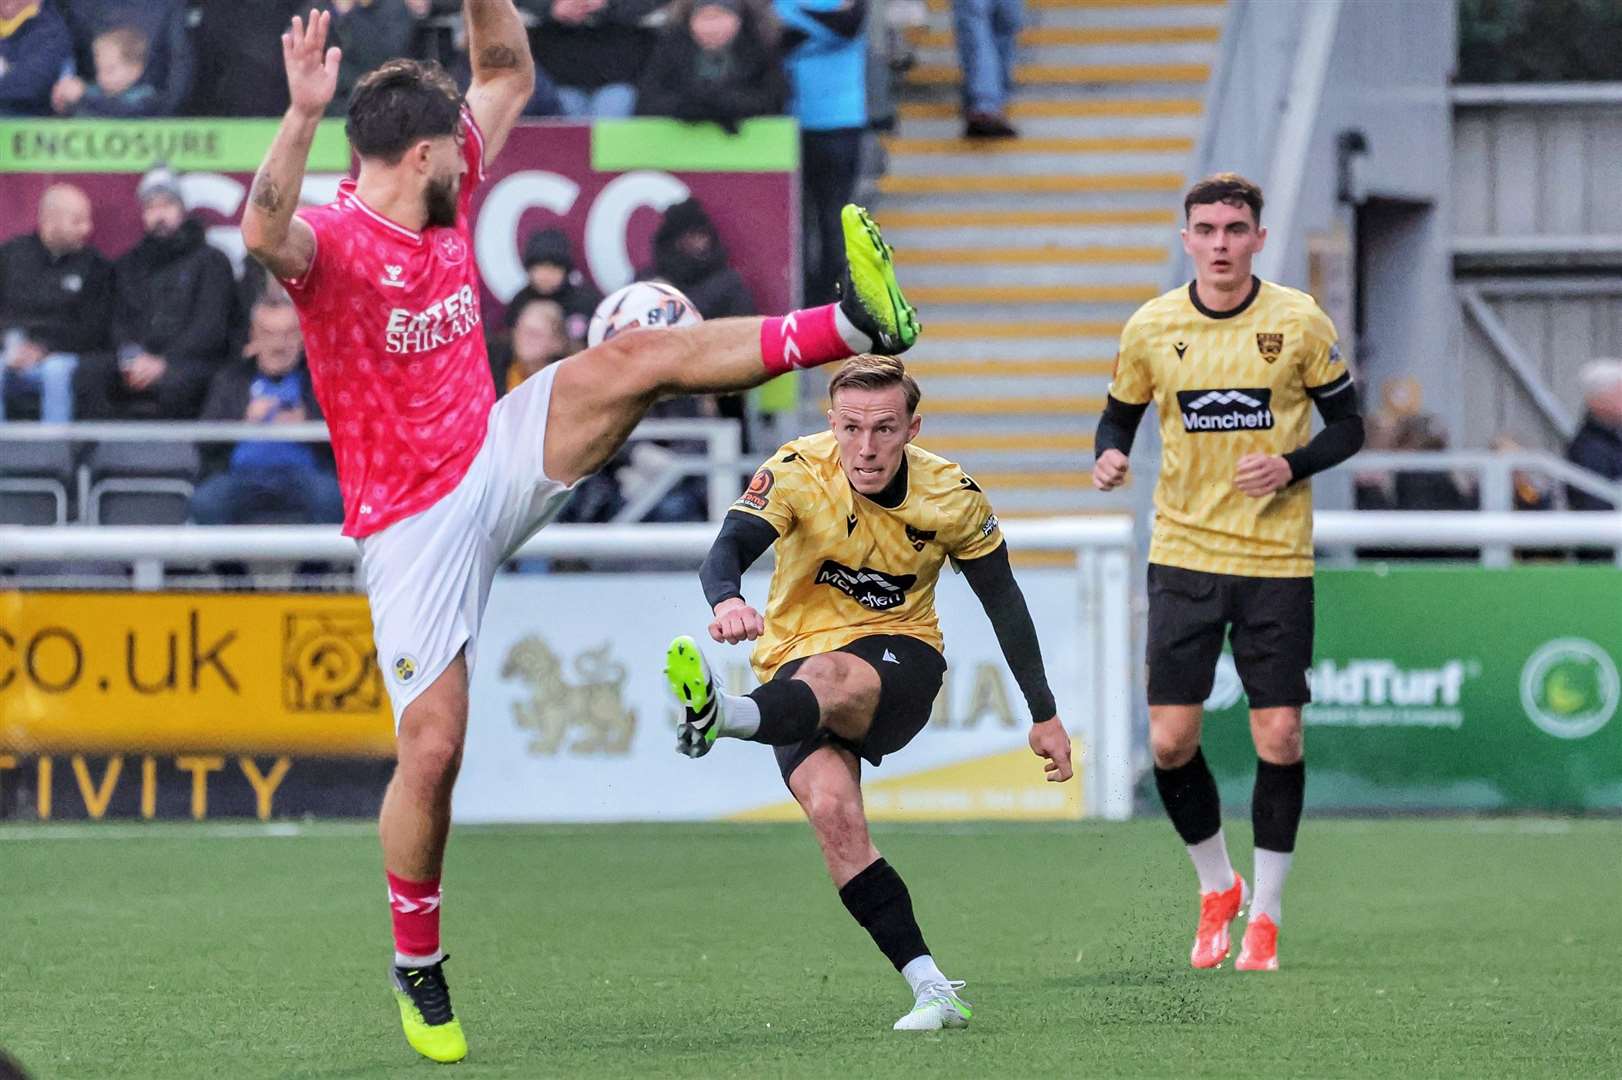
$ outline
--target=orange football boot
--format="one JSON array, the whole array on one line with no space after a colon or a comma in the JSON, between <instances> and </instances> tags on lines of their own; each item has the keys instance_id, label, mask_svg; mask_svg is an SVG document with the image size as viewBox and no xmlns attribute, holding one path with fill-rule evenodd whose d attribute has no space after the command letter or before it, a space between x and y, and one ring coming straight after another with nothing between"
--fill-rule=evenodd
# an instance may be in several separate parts
<instances>
[{"instance_id":1,"label":"orange football boot","mask_svg":"<svg viewBox=\"0 0 1622 1080\"><path fill-rule=\"evenodd\" d=\"M1249 898L1249 890L1242 876L1235 872L1233 887L1221 892L1214 891L1202 893L1200 899L1200 914L1195 941L1191 953L1191 965L1197 969L1213 969L1219 967L1230 952L1230 925L1242 912Z\"/></svg>"},{"instance_id":2,"label":"orange football boot","mask_svg":"<svg viewBox=\"0 0 1622 1080\"><path fill-rule=\"evenodd\" d=\"M1247 971L1278 971L1277 946L1278 926L1268 915L1261 914L1251 918L1244 935L1240 954L1236 962L1236 970Z\"/></svg>"}]
</instances>

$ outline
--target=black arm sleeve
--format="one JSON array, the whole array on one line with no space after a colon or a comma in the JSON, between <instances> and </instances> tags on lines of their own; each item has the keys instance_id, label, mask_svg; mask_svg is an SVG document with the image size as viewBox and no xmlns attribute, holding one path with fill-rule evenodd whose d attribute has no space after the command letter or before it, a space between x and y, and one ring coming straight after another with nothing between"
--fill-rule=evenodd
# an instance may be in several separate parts
<instances>
[{"instance_id":1,"label":"black arm sleeve","mask_svg":"<svg viewBox=\"0 0 1622 1080\"><path fill-rule=\"evenodd\" d=\"M1148 403L1130 404L1108 396L1096 430L1094 447L1095 456L1114 448L1129 457L1138 427L1148 407Z\"/></svg>"},{"instance_id":2,"label":"black arm sleeve","mask_svg":"<svg viewBox=\"0 0 1622 1080\"><path fill-rule=\"evenodd\" d=\"M751 565L779 538L773 525L762 519L739 511L730 511L700 570L700 579L706 598L712 609L724 600L742 595L740 589L742 573Z\"/></svg>"},{"instance_id":3,"label":"black arm sleeve","mask_svg":"<svg viewBox=\"0 0 1622 1080\"><path fill-rule=\"evenodd\" d=\"M1365 434L1350 376L1344 376L1323 387L1308 389L1326 426L1304 446L1283 455L1292 472L1292 483L1301 481L1341 463L1353 456L1363 445Z\"/></svg>"},{"instance_id":4,"label":"black arm sleeve","mask_svg":"<svg viewBox=\"0 0 1622 1080\"><path fill-rule=\"evenodd\" d=\"M1006 660L1025 698L1034 723L1048 720L1056 716L1056 704L1048 684L1035 628L1022 593L1012 573L1006 543L981 558L958 563L987 614Z\"/></svg>"}]
</instances>

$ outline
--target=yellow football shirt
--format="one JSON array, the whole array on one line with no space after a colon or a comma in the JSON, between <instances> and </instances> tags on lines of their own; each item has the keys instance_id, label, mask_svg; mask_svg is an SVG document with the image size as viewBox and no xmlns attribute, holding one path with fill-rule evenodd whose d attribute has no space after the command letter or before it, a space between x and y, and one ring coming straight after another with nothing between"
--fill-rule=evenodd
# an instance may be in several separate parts
<instances>
[{"instance_id":1,"label":"yellow football shirt","mask_svg":"<svg viewBox=\"0 0 1622 1080\"><path fill-rule=\"evenodd\" d=\"M886 508L855 491L842 471L833 432L824 432L788 442L761 467L733 509L765 519L777 531L776 563L764 616L765 629L751 656L756 675L764 683L787 661L838 649L862 637L883 634L908 635L941 650L943 641L933 600L940 569L948 557L970 560L992 553L1003 541L997 517L983 491L955 464L910 444L906 447L907 490L898 507Z\"/></svg>"},{"instance_id":2,"label":"yellow football shirt","mask_svg":"<svg viewBox=\"0 0 1622 1080\"><path fill-rule=\"evenodd\" d=\"M1155 495L1156 518L1149 555L1151 562L1207 572L1264 577L1302 577L1313 573L1311 492L1308 483L1294 483L1260 500L1241 493L1233 482L1239 459L1250 452L1282 456L1309 441L1313 392L1351 392L1332 323L1309 295L1259 278L1248 302L1231 312L1213 313L1195 302L1192 285L1180 287L1144 304L1124 326L1110 395L1127 404L1156 403L1164 454Z\"/></svg>"}]
</instances>

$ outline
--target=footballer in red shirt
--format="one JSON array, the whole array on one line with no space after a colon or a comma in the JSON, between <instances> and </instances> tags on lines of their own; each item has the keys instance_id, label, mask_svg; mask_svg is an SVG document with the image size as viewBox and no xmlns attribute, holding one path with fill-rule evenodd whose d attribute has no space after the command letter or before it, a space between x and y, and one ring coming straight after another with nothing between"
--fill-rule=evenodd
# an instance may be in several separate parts
<instances>
[{"instance_id":1,"label":"footballer in red shirt","mask_svg":"<svg viewBox=\"0 0 1622 1080\"><path fill-rule=\"evenodd\" d=\"M335 92L341 51L326 46L331 15L314 10L282 36L291 103L254 182L241 229L248 251L284 283L298 309L314 386L328 422L345 504L344 532L358 541L377 651L395 714L398 765L383 802L380 829L395 938L393 986L410 1045L433 1061L460 1061L468 1049L446 987L439 936L440 878L454 787L468 720L468 676L475 659L479 627L495 570L522 542L556 516L574 485L609 462L655 400L672 395L738 392L785 372L868 352L899 354L917 339L919 323L895 281L889 249L863 210L844 208L848 269L842 301L776 318L732 318L653 333L624 333L536 373L498 402L487 360L469 213L471 196L532 94L534 66L514 0L463 0L473 81L464 97L438 64L391 60L358 81L348 104L346 131L360 168L328 206L299 209L298 196L316 128Z\"/></svg>"}]
</instances>

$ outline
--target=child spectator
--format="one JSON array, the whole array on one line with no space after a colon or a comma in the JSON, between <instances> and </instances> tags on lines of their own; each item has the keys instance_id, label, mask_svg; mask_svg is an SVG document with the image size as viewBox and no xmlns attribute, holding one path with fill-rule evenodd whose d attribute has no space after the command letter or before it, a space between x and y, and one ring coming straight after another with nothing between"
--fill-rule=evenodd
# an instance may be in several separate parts
<instances>
[{"instance_id":1,"label":"child spectator","mask_svg":"<svg viewBox=\"0 0 1622 1080\"><path fill-rule=\"evenodd\" d=\"M156 89L145 81L150 42L143 32L133 27L118 27L96 35L92 47L95 70L95 83L90 85L77 76L67 76L59 81L53 91L52 104L57 113L67 116L137 117L159 115L161 103Z\"/></svg>"},{"instance_id":2,"label":"child spectator","mask_svg":"<svg viewBox=\"0 0 1622 1080\"><path fill-rule=\"evenodd\" d=\"M689 122L713 121L734 135L742 119L782 113L787 99L787 82L776 46L776 21L747 0L677 0L638 87L637 112L642 115L666 116Z\"/></svg>"},{"instance_id":3,"label":"child spectator","mask_svg":"<svg viewBox=\"0 0 1622 1080\"><path fill-rule=\"evenodd\" d=\"M510 343L507 348L492 354L498 393L504 395L517 388L526 378L577 350L566 331L564 311L558 303L545 299L533 298L508 311L515 313Z\"/></svg>"}]
</instances>

